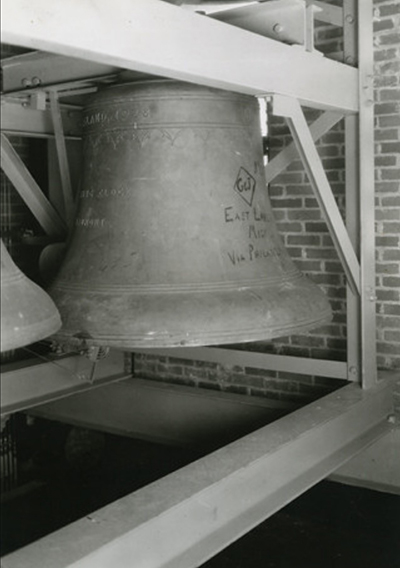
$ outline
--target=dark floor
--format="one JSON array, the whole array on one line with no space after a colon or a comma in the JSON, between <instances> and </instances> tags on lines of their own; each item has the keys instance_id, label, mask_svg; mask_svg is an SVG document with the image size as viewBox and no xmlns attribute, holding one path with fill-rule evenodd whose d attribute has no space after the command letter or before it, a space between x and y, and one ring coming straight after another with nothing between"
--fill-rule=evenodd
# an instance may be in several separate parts
<instances>
[{"instance_id":1,"label":"dark floor","mask_svg":"<svg viewBox=\"0 0 400 568\"><path fill-rule=\"evenodd\" d=\"M400 568L400 497L341 485L330 482L322 482L202 566L209 568ZM64 431L64 444L49 439L41 455L30 456L25 465L30 472L30 480L26 487L33 489L19 496L5 495L2 502L1 555L11 552L104 505L174 470L195 458L195 453L101 434L89 434L89 439L74 429Z\"/></svg>"}]
</instances>

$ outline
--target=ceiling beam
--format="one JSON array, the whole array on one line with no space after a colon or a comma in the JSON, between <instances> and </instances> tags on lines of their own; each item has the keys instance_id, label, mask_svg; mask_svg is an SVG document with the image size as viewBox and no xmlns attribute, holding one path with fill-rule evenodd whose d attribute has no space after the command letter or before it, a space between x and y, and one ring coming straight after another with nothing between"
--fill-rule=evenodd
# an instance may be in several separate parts
<instances>
[{"instance_id":1,"label":"ceiling beam","mask_svg":"<svg viewBox=\"0 0 400 568\"><path fill-rule=\"evenodd\" d=\"M284 44L157 0L113 0L93 0L89 2L66 2L62 0L43 0L39 3L27 3L23 0L3 0L2 7L3 42L79 58L99 63L260 96L278 93L298 98L303 104L320 108L336 108L348 112L358 112L358 73L353 68L325 58L320 54L306 52L303 48Z\"/></svg>"}]
</instances>

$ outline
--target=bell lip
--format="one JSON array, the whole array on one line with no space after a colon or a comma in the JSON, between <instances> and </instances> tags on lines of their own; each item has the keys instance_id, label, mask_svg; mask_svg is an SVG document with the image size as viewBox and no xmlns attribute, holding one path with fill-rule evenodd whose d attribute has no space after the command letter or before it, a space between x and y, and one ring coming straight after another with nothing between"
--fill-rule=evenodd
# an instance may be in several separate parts
<instances>
[{"instance_id":1,"label":"bell lip","mask_svg":"<svg viewBox=\"0 0 400 568\"><path fill-rule=\"evenodd\" d=\"M212 333L208 332L177 333L173 334L161 332L135 335L128 337L119 336L112 338L109 333L102 336L97 333L95 338L84 334L71 335L61 330L53 336L54 340L78 346L83 343L87 346L106 346L119 349L158 348L192 347L225 345L239 343L249 343L279 338L306 332L326 324L332 320L332 311L329 309L321 313L320 317L312 321L293 323L283 326L266 327L255 330L242 330L238 332L230 330L217 330Z\"/></svg>"},{"instance_id":2,"label":"bell lip","mask_svg":"<svg viewBox=\"0 0 400 568\"><path fill-rule=\"evenodd\" d=\"M14 332L7 338L5 338L6 334L2 329L1 335L0 348L1 353L25 347L35 343L51 336L55 333L60 330L62 323L59 313L56 310L53 315L41 321L33 323L23 330L26 337L21 341L19 332Z\"/></svg>"}]
</instances>

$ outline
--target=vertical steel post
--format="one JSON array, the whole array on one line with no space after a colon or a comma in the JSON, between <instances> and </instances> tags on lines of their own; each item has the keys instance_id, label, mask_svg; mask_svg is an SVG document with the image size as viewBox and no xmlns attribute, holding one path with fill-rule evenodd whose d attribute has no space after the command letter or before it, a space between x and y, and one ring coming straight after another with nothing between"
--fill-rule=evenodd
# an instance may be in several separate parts
<instances>
[{"instance_id":1,"label":"vertical steel post","mask_svg":"<svg viewBox=\"0 0 400 568\"><path fill-rule=\"evenodd\" d=\"M358 0L358 43L360 108L359 112L360 204L360 253L361 275L361 340L362 384L363 388L371 388L377 380L376 343L375 272L375 203L374 180L374 143L373 134L374 130L373 55L373 0Z\"/></svg>"},{"instance_id":2,"label":"vertical steel post","mask_svg":"<svg viewBox=\"0 0 400 568\"><path fill-rule=\"evenodd\" d=\"M346 205L346 224L349 235L357 255L359 255L360 245L360 226L359 203L360 196L359 173L359 163L358 115L348 115L345 119L345 183ZM355 380L361 383L361 340L360 317L360 296L353 294L349 286L347 286L347 301L346 305L347 317L347 367L349 380ZM343 39L344 63L351 65L357 65L357 0L343 0Z\"/></svg>"}]
</instances>

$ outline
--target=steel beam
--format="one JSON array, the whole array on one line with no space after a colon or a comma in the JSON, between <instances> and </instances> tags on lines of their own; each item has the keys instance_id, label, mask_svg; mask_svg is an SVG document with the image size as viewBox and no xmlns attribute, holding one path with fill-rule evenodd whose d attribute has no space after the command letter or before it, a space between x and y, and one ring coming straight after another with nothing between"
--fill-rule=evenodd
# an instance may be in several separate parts
<instances>
[{"instance_id":1,"label":"steel beam","mask_svg":"<svg viewBox=\"0 0 400 568\"><path fill-rule=\"evenodd\" d=\"M183 348L157 349L134 349L134 353L140 353L159 356L163 356L193 360L213 362L229 366L238 365L242 367L250 367L262 369L266 371L280 371L307 374L342 379L346 379L347 375L346 364L342 362L289 356L285 356L273 354L252 352L232 349L210 348L192 348Z\"/></svg>"},{"instance_id":2,"label":"steel beam","mask_svg":"<svg viewBox=\"0 0 400 568\"><path fill-rule=\"evenodd\" d=\"M112 4L106 0L94 0L90 2L65 2L61 0L44 0L39 3L26 4L25 0L3 0L2 7L3 42L53 52L70 57L86 59L94 62L250 94L264 96L270 93L281 93L298 98L305 104L322 108L341 109L345 112L356 112L358 108L357 85L357 70L323 57L235 27L157 0L115 0Z\"/></svg>"},{"instance_id":3,"label":"steel beam","mask_svg":"<svg viewBox=\"0 0 400 568\"><path fill-rule=\"evenodd\" d=\"M265 169L266 182L269 183L287 167L292 161L298 157L298 152L294 142L292 142L270 161L266 164ZM343 118L344 115L328 111L324 113L313 122L310 126L310 132L314 141L316 141L329 131L329 130Z\"/></svg>"},{"instance_id":4,"label":"steel beam","mask_svg":"<svg viewBox=\"0 0 400 568\"><path fill-rule=\"evenodd\" d=\"M271 2L264 2L258 3L226 9L210 14L209 17L269 38L292 44L306 45L306 12L307 8L306 4L297 0L287 0L284 2L277 1ZM309 6L314 10L313 6Z\"/></svg>"},{"instance_id":5,"label":"steel beam","mask_svg":"<svg viewBox=\"0 0 400 568\"><path fill-rule=\"evenodd\" d=\"M358 42L360 109L359 116L359 163L360 197L360 253L361 275L361 369L362 383L365 388L370 388L376 383L377 377L376 346L376 310L375 279L375 180L374 157L374 114L373 35L373 5L372 0L358 0Z\"/></svg>"},{"instance_id":6,"label":"steel beam","mask_svg":"<svg viewBox=\"0 0 400 568\"><path fill-rule=\"evenodd\" d=\"M349 284L354 294L360 294L361 289L360 280L360 265L334 197L331 190L330 185L324 170L304 115L297 100L276 94L273 98L273 113L278 116L284 116L288 123L292 135L318 202L323 214L343 267Z\"/></svg>"},{"instance_id":7,"label":"steel beam","mask_svg":"<svg viewBox=\"0 0 400 568\"><path fill-rule=\"evenodd\" d=\"M344 123L345 127L344 135L345 139L345 191L346 213L346 226L352 243L358 257L360 253L360 187L359 170L360 166L359 155L359 120L357 115L346 116ZM346 315L347 319L347 359L349 376L361 383L361 345L360 310L361 304L359 295L354 295L348 285L347 287ZM353 65L357 60L357 28L356 24L357 18L356 10L357 0L344 0L343 15L344 61Z\"/></svg>"},{"instance_id":8,"label":"steel beam","mask_svg":"<svg viewBox=\"0 0 400 568\"><path fill-rule=\"evenodd\" d=\"M212 450L252 431L298 408L300 404L261 397L216 391L211 389L171 384L159 381L135 378L105 385L97 389L83 392L29 409L28 413L32 415L107 432L171 446Z\"/></svg>"},{"instance_id":9,"label":"steel beam","mask_svg":"<svg viewBox=\"0 0 400 568\"><path fill-rule=\"evenodd\" d=\"M1 374L1 414L5 415L61 398L65 396L97 387L106 383L124 379L128 377L124 369L124 356L122 352L112 350L106 358L94 363L84 356L70 356L61 358L57 357L50 359L46 362L42 362L38 359L22 362L17 366L13 364L3 366Z\"/></svg>"},{"instance_id":10,"label":"steel beam","mask_svg":"<svg viewBox=\"0 0 400 568\"><path fill-rule=\"evenodd\" d=\"M1 112L1 129L4 134L19 136L46 138L50 138L54 137L54 128L50 110L39 110L32 107L29 102L30 98L28 94L26 100L21 100L17 98L13 98L3 97L0 108ZM62 121L66 139L80 139L81 135L81 114L80 109L61 108Z\"/></svg>"},{"instance_id":11,"label":"steel beam","mask_svg":"<svg viewBox=\"0 0 400 568\"><path fill-rule=\"evenodd\" d=\"M50 109L54 128L55 140L57 154L61 181L62 195L67 226L71 228L74 221L74 198L72 188L69 165L63 126L62 116L57 92L50 89L49 93L50 101Z\"/></svg>"},{"instance_id":12,"label":"steel beam","mask_svg":"<svg viewBox=\"0 0 400 568\"><path fill-rule=\"evenodd\" d=\"M1 166L4 172L47 234L53 236L65 236L65 226L61 218L51 204L44 195L32 176L6 136L2 132L1 137Z\"/></svg>"},{"instance_id":13,"label":"steel beam","mask_svg":"<svg viewBox=\"0 0 400 568\"><path fill-rule=\"evenodd\" d=\"M270 516L316 483L323 479L355 455L388 431L386 418L392 407L392 396L386 382L366 391L354 384L345 387L328 396L244 437L134 493L125 497L2 559L2 568L107 568L111 566L143 568L189 568L198 566Z\"/></svg>"},{"instance_id":14,"label":"steel beam","mask_svg":"<svg viewBox=\"0 0 400 568\"><path fill-rule=\"evenodd\" d=\"M342 7L333 5L326 2L315 0L306 0L307 4L310 4L320 9L315 11L315 19L325 23L331 24L340 27L343 25L343 11Z\"/></svg>"},{"instance_id":15,"label":"steel beam","mask_svg":"<svg viewBox=\"0 0 400 568\"><path fill-rule=\"evenodd\" d=\"M66 57L51 53L34 51L4 59L1 63L3 78L3 94L24 92L28 94L32 88L43 88L56 86L61 89L65 83L86 83L98 80L103 77L107 77L119 74L122 70L115 66L97 64L87 60Z\"/></svg>"}]
</instances>

